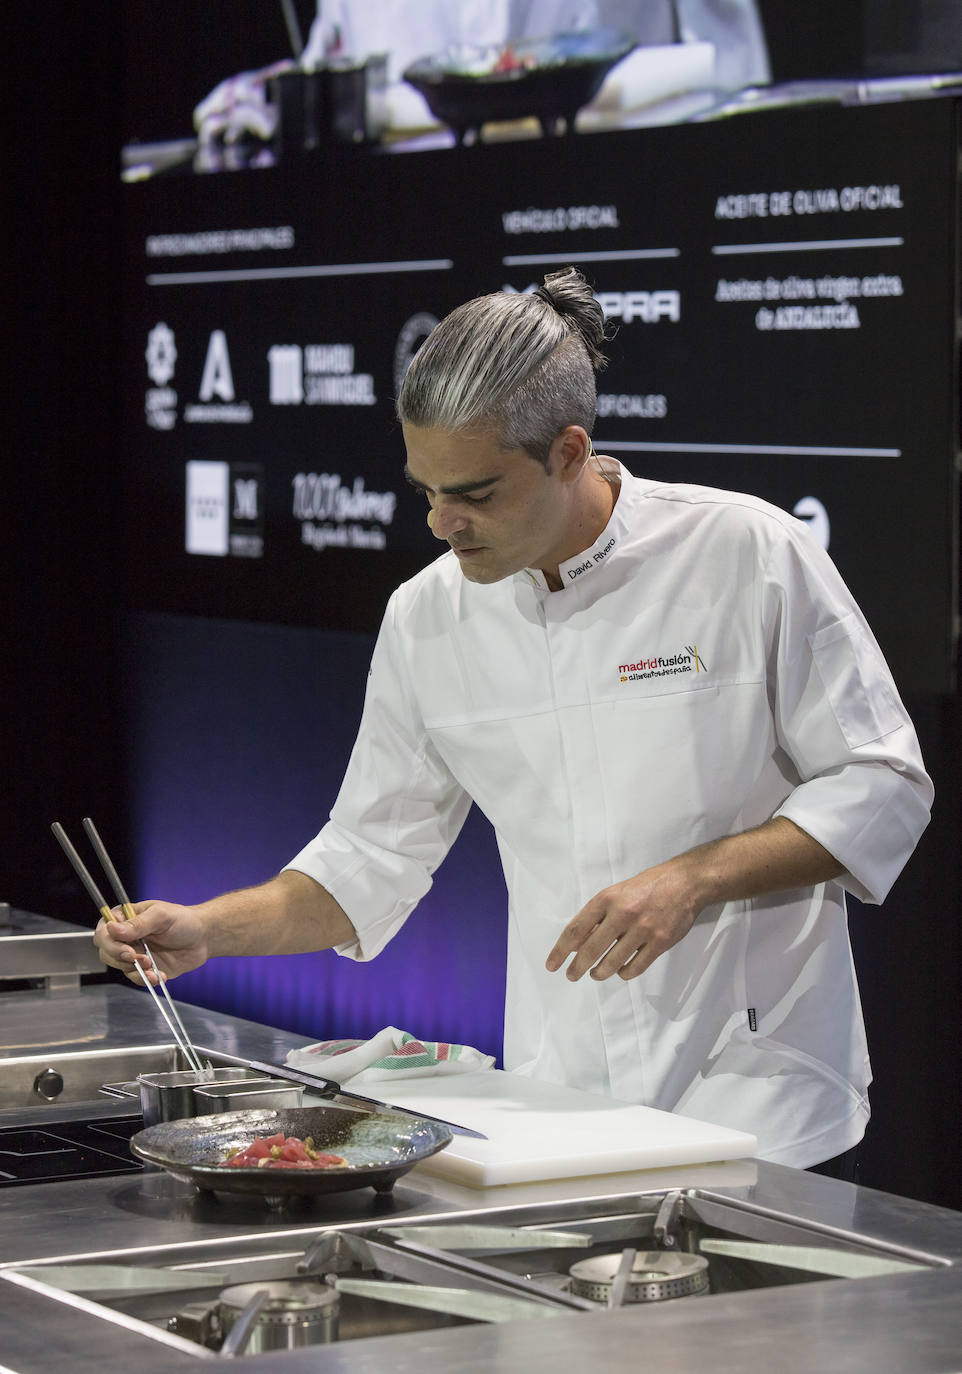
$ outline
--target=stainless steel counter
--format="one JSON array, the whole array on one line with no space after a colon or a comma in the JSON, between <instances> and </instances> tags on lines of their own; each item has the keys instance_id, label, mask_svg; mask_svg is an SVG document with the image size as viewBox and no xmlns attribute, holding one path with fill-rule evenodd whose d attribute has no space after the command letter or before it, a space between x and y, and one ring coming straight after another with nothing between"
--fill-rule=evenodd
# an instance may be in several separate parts
<instances>
[{"instance_id":1,"label":"stainless steel counter","mask_svg":"<svg viewBox=\"0 0 962 1374\"><path fill-rule=\"evenodd\" d=\"M0 901L0 994L6 990L4 985L16 980L39 980L48 993L79 993L82 977L102 974L104 970L88 928L10 906Z\"/></svg>"},{"instance_id":2,"label":"stainless steel counter","mask_svg":"<svg viewBox=\"0 0 962 1374\"><path fill-rule=\"evenodd\" d=\"M827 1235L858 1235L883 1252L919 1257L923 1265L914 1271L848 1281L817 1281L534 1321L470 1325L241 1358L250 1370L343 1371L518 1370L582 1371L588 1362L609 1371L656 1363L666 1371L744 1371L767 1363L783 1371L958 1371L962 1365L962 1215L797 1171L751 1161L482 1190L465 1188L414 1169L384 1198L365 1188L273 1213L258 1199L201 1193L161 1172L24 1186L0 1193L0 1370L40 1374L60 1365L83 1374L136 1363L140 1374L184 1373L215 1353L197 1346L190 1354L176 1338L147 1337L83 1298L54 1294L15 1272L27 1264L95 1257L114 1263L141 1263L210 1264L244 1249L266 1257L299 1254L316 1231L336 1229L358 1234L366 1227L446 1214L529 1224L544 1212L563 1218L590 1206L599 1212L668 1190L698 1190L774 1219L801 1220ZM33 999L32 1046L45 1034L47 1046L75 1047L167 1043L151 1002L135 990L111 986L85 989L70 1012L65 998ZM182 1014L196 1043L234 1055L280 1062L296 1040L282 1032L181 1005ZM25 1051L12 1032L30 1022L29 998L0 997L0 1060Z\"/></svg>"},{"instance_id":3,"label":"stainless steel counter","mask_svg":"<svg viewBox=\"0 0 962 1374\"><path fill-rule=\"evenodd\" d=\"M171 1035L147 992L116 984L98 984L81 988L70 994L35 991L4 993L0 983L0 1060L26 1054L120 1049L130 1045L162 1045L170 1043ZM283 1063L287 1051L309 1041L262 1025L178 1002L178 1009L194 1042L227 1054L239 1054Z\"/></svg>"}]
</instances>

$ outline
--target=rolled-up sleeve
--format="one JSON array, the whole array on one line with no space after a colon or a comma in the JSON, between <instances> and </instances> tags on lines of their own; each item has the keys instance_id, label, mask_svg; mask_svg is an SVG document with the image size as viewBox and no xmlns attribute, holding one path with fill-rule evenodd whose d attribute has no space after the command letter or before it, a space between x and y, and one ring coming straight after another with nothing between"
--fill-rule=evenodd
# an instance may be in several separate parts
<instances>
[{"instance_id":1,"label":"rolled-up sleeve","mask_svg":"<svg viewBox=\"0 0 962 1374\"><path fill-rule=\"evenodd\" d=\"M373 958L390 940L432 885L432 875L455 841L472 803L433 747L420 718L399 644L396 593L389 603L374 650L358 736L328 824L287 866L313 877L335 897L355 927L358 940L338 947L336 952L361 960Z\"/></svg>"},{"instance_id":2,"label":"rolled-up sleeve","mask_svg":"<svg viewBox=\"0 0 962 1374\"><path fill-rule=\"evenodd\" d=\"M831 560L801 525L774 546L762 584L762 610L768 646L768 680L777 737L802 779L778 811L815 838L846 867L840 883L864 902L882 902L928 824L934 789L924 767L917 736L877 642Z\"/></svg>"}]
</instances>

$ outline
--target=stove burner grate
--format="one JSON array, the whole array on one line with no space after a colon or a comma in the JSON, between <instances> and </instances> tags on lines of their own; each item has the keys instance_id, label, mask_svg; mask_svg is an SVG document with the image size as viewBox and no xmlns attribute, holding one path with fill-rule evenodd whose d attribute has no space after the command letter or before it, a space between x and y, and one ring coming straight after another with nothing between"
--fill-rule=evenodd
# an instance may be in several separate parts
<instances>
[{"instance_id":1,"label":"stove burner grate","mask_svg":"<svg viewBox=\"0 0 962 1374\"><path fill-rule=\"evenodd\" d=\"M702 1255L657 1251L640 1251L634 1256L624 1293L624 1303L654 1302L706 1293L709 1288L708 1262ZM593 1256L575 1263L570 1268L570 1292L593 1301L608 1303L623 1259L620 1253Z\"/></svg>"}]
</instances>

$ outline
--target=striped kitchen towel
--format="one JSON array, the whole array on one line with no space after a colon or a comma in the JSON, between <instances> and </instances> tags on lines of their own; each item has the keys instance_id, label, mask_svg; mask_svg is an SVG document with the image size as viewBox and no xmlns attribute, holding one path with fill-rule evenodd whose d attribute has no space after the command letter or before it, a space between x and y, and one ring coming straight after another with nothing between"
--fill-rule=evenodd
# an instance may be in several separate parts
<instances>
[{"instance_id":1,"label":"striped kitchen towel","mask_svg":"<svg viewBox=\"0 0 962 1374\"><path fill-rule=\"evenodd\" d=\"M369 1040L344 1039L324 1041L287 1053L286 1064L342 1084L360 1084L381 1080L479 1071L493 1067L495 1059L472 1047L444 1042L425 1041L395 1027L386 1027Z\"/></svg>"}]
</instances>

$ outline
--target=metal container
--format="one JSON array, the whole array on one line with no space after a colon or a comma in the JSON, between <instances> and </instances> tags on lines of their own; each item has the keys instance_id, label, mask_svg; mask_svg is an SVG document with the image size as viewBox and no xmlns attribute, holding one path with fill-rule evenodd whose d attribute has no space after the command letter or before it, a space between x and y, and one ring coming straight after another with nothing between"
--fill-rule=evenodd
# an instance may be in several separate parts
<instances>
[{"instance_id":1,"label":"metal container","mask_svg":"<svg viewBox=\"0 0 962 1374\"><path fill-rule=\"evenodd\" d=\"M196 1085L193 1089L196 1115L207 1115L246 1110L252 1108L301 1107L303 1097L303 1085L292 1081L274 1078L248 1078L243 1081Z\"/></svg>"},{"instance_id":2,"label":"metal container","mask_svg":"<svg viewBox=\"0 0 962 1374\"><path fill-rule=\"evenodd\" d=\"M136 1081L139 1085L141 1105L145 1126L152 1126L164 1121L181 1120L199 1115L208 1110L199 1103L194 1091L195 1087L220 1085L250 1078L249 1071L241 1067L225 1067L202 1072L187 1070L171 1072L138 1074Z\"/></svg>"},{"instance_id":3,"label":"metal container","mask_svg":"<svg viewBox=\"0 0 962 1374\"><path fill-rule=\"evenodd\" d=\"M270 80L272 102L279 113L274 140L275 152L281 161L317 151L332 143L360 144L366 141L368 134L367 92L368 82L368 64L344 59L333 59L314 70L293 70L280 73Z\"/></svg>"}]
</instances>

